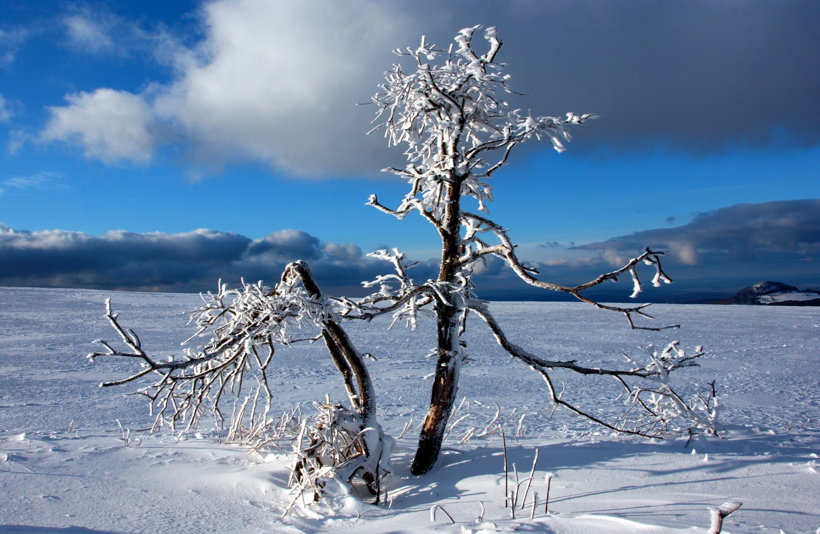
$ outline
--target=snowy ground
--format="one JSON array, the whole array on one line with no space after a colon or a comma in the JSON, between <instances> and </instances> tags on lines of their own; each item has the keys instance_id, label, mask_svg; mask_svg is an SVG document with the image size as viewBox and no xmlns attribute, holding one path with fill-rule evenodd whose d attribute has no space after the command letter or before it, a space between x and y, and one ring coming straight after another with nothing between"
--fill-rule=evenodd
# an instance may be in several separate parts
<instances>
[{"instance_id":1,"label":"snowy ground","mask_svg":"<svg viewBox=\"0 0 820 534\"><path fill-rule=\"evenodd\" d=\"M466 367L460 391L466 399L457 417L468 416L454 428L437 470L420 479L407 475L416 432L397 439L388 507L377 507L338 499L280 517L290 498L286 487L288 459L286 448L263 456L239 447L220 443L211 432L181 440L169 435L146 436L136 431L150 423L142 398L124 395L134 387L98 389L97 383L126 375L128 362L87 362L91 339L114 337L102 317L104 298L110 295L124 322L140 333L145 347L157 354L171 354L188 333L184 313L196 304L198 296L62 290L0 288L0 533L213 532L421 532L706 532L710 507L734 499L744 505L726 520L723 532L816 532L820 524L820 480L816 471L820 444L820 365L820 308L682 305L653 307L659 323L682 322L683 329L660 333L629 331L622 317L573 303L494 303L491 308L512 339L539 355L602 361L640 352L639 346L679 339L686 349L702 343L708 352L700 368L681 372L679 379L702 385L715 377L721 400L724 439L650 441L613 436L562 410L553 413L537 375L501 354L477 321L467 345L475 361ZM419 423L426 403L432 362L422 357L433 341L428 324L415 333L374 323L352 329L357 347L379 358L370 364L378 390L381 419L389 435L398 436L409 419ZM318 346L278 352L279 364L272 376L283 409L325 397L343 398L340 381ZM504 505L503 451L498 433L458 443L470 428L483 429L496 411L499 406L508 437L508 454L523 479L528 475L537 448L541 454L528 502L536 491L540 500L533 520L529 506L512 517ZM618 392L610 384L564 376L567 394L604 414L617 414L607 397ZM553 473L548 514L543 511L545 473ZM440 510L430 519L436 504L452 515L455 525Z\"/></svg>"},{"instance_id":2,"label":"snowy ground","mask_svg":"<svg viewBox=\"0 0 820 534\"><path fill-rule=\"evenodd\" d=\"M757 303L765 305L786 302L796 302L816 300L816 299L820 298L820 293L804 291L795 291L791 292L786 292L767 295L761 295L755 298Z\"/></svg>"}]
</instances>

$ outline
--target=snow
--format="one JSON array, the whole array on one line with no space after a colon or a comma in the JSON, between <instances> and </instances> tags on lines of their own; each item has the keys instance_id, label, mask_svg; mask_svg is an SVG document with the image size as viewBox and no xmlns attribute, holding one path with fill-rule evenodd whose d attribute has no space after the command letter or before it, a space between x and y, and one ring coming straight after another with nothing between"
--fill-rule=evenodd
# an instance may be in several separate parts
<instances>
[{"instance_id":1,"label":"snow","mask_svg":"<svg viewBox=\"0 0 820 534\"><path fill-rule=\"evenodd\" d=\"M370 506L339 494L318 505L299 506L284 519L281 514L292 498L287 488L289 445L258 452L220 442L213 429L202 427L196 436L148 435L137 431L151 424L144 399L129 394L135 387L99 388L98 383L127 376L130 362L85 360L93 339L114 337L103 316L106 297L156 358L179 354L179 343L192 333L185 325L187 313L200 303L197 295L123 293L80 290L0 288L0 533L217 532L433 532L675 533L707 532L711 508L733 500L744 504L724 521L724 532L815 532L820 526L820 485L816 466L820 450L818 364L819 308L685 305L655 305L650 309L659 324L683 323L681 330L654 332L629 330L621 316L573 303L491 303L490 308L512 340L538 355L602 362L641 356L641 347L678 339L687 350L701 344L707 352L699 367L674 372L676 383L702 386L714 378L720 399L721 438L646 440L615 436L563 410L552 411L541 378L499 351L479 320L471 322L466 340L471 362L464 368L459 394L464 397L438 467L423 478L408 475L418 425L425 411L433 362L424 357L435 343L431 324L421 317L416 333L396 326L388 332L389 318L350 327L356 347L379 358L368 363L374 377L381 424L396 439L388 506ZM345 398L342 382L320 346L303 346L277 352L270 379L283 411L303 402L302 413L310 413L312 401ZM622 406L609 400L618 393L615 384L555 373L569 397L604 416L615 417ZM505 430L508 458L522 480L528 477L537 448L540 458L525 508L513 520L504 505L503 447L493 419L497 411ZM543 510L546 473L552 473L548 515ZM532 493L539 494L535 518L530 520ZM399 437L411 417L413 429Z\"/></svg>"},{"instance_id":2,"label":"snow","mask_svg":"<svg viewBox=\"0 0 820 534\"><path fill-rule=\"evenodd\" d=\"M794 291L790 292L783 292L760 295L754 298L757 304L770 304L797 301L808 301L820 299L820 293L813 291Z\"/></svg>"}]
</instances>

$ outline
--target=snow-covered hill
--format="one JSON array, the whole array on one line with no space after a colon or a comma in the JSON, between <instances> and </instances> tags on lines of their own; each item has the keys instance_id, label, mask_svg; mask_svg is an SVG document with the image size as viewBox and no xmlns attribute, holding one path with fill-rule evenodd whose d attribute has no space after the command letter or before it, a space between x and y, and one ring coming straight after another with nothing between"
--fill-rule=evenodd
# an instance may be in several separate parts
<instances>
[{"instance_id":1,"label":"snow-covered hill","mask_svg":"<svg viewBox=\"0 0 820 534\"><path fill-rule=\"evenodd\" d=\"M741 290L733 297L721 303L738 304L777 305L806 306L820 306L820 291L808 289L800 290L796 287L779 282L767 281L761 281Z\"/></svg>"},{"instance_id":2,"label":"snow-covered hill","mask_svg":"<svg viewBox=\"0 0 820 534\"><path fill-rule=\"evenodd\" d=\"M820 525L820 480L816 471L820 444L820 389L817 357L820 322L819 308L688 305L653 305L658 324L683 323L683 329L661 332L628 331L622 317L573 303L492 303L493 312L515 341L539 354L602 362L642 353L638 347L679 339L685 348L703 343L708 353L700 367L682 372L677 379L701 385L714 378L721 398L723 438L651 441L615 436L549 404L539 377L500 352L489 334L475 322L467 341L473 362L466 368L460 391L463 401L439 466L420 479L407 474L418 424L425 411L432 362L424 357L435 336L428 323L415 333L397 328L385 333L385 323L357 324L351 331L359 348L379 358L369 364L376 381L381 420L387 432L397 438L388 506L371 506L343 498L299 508L283 519L282 512L291 498L286 486L290 458L286 445L257 453L219 442L210 428L190 437L146 436L136 431L150 423L142 397L125 395L134 388L98 388L97 383L126 375L128 362L87 362L91 339L113 337L102 316L104 299L110 295L124 322L140 333L145 347L161 357L179 351L178 342L188 336L184 312L195 306L198 296L87 291L0 288L0 533L229 532L462 532L646 533L707 532L710 507L735 499L744 505L725 522L724 533L814 532ZM283 411L301 402L307 414L311 401L343 397L341 380L320 349L308 346L279 351L270 378ZM527 501L539 494L533 520L529 504L512 518L504 505L503 449L498 431L470 438L469 429L484 430L498 411L506 431L508 458L522 480L529 475L536 449L541 453ZM618 393L617 385L557 374L567 395L604 416L616 417L623 405L608 400ZM545 476L552 472L549 512L544 513Z\"/></svg>"}]
</instances>

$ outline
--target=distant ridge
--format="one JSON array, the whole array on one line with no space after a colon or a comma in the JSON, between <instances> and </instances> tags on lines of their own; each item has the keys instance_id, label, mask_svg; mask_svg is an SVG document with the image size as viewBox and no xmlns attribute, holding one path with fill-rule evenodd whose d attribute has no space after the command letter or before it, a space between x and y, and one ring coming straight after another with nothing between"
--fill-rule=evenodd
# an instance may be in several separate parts
<instances>
[{"instance_id":1,"label":"distant ridge","mask_svg":"<svg viewBox=\"0 0 820 534\"><path fill-rule=\"evenodd\" d=\"M719 304L771 305L786 306L820 306L820 291L812 289L799 290L797 287L774 281L762 281L740 290L734 297L718 301Z\"/></svg>"}]
</instances>

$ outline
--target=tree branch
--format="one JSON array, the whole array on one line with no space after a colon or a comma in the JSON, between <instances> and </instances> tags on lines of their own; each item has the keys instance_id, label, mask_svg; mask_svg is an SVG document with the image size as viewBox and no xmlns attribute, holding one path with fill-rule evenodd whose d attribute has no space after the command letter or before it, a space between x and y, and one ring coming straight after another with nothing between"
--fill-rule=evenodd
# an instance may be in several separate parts
<instances>
[{"instance_id":1,"label":"tree branch","mask_svg":"<svg viewBox=\"0 0 820 534\"><path fill-rule=\"evenodd\" d=\"M634 269L641 262L656 266L656 273L652 283L657 286L662 281L666 283L671 283L671 279L663 272L660 261L660 256L665 254L661 251L654 251L648 248L640 255L630 260L623 266L613 271L601 275L591 281L575 286L565 286L540 280L532 275L532 270L522 265L515 252L515 247L503 228L485 217L468 212L462 211L461 215L464 222L473 221L484 227L485 231L490 231L500 240L500 245L488 250L487 254L492 254L504 259L518 277L529 285L543 289L567 293L572 295L579 300L600 309L624 313L630 328L657 331L673 328L679 328L680 325L671 325L660 327L651 327L639 326L635 324L633 318L635 314L649 318L653 318L643 310L650 304L626 307L607 305L586 297L582 292L611 280L617 280L618 276L628 271L633 274L633 279L638 280ZM640 287L636 282L636 287L631 296L636 297Z\"/></svg>"},{"instance_id":2,"label":"tree branch","mask_svg":"<svg viewBox=\"0 0 820 534\"><path fill-rule=\"evenodd\" d=\"M605 427L618 432L649 437L662 437L662 432L671 417L667 410L653 409L641 399L641 393L650 392L659 397L669 400L677 411L674 416L682 415L693 425L709 433L715 433L714 418L703 417L699 410L706 411L713 409L709 401L704 401L702 406L693 408L686 403L679 394L666 384L666 378L669 373L680 368L696 365L695 360L704 354L699 346L693 354L687 355L677 348L677 342L672 342L660 356L653 356L649 364L642 367L637 366L630 369L608 369L578 365L575 360L545 360L536 356L510 341L484 303L474 300L468 304L468 309L480 317L489 327L499 345L512 357L521 361L540 374L545 381L554 404L563 406L577 414ZM609 423L563 399L561 395L557 394L548 371L553 369L564 369L583 375L611 376L618 380L627 390L629 398L633 404L638 404L650 418L652 424L649 430L643 430L638 427L629 428ZM628 377L643 379L658 379L662 385L658 388L650 389L628 384L624 378ZM627 358L634 364L634 360Z\"/></svg>"}]
</instances>

